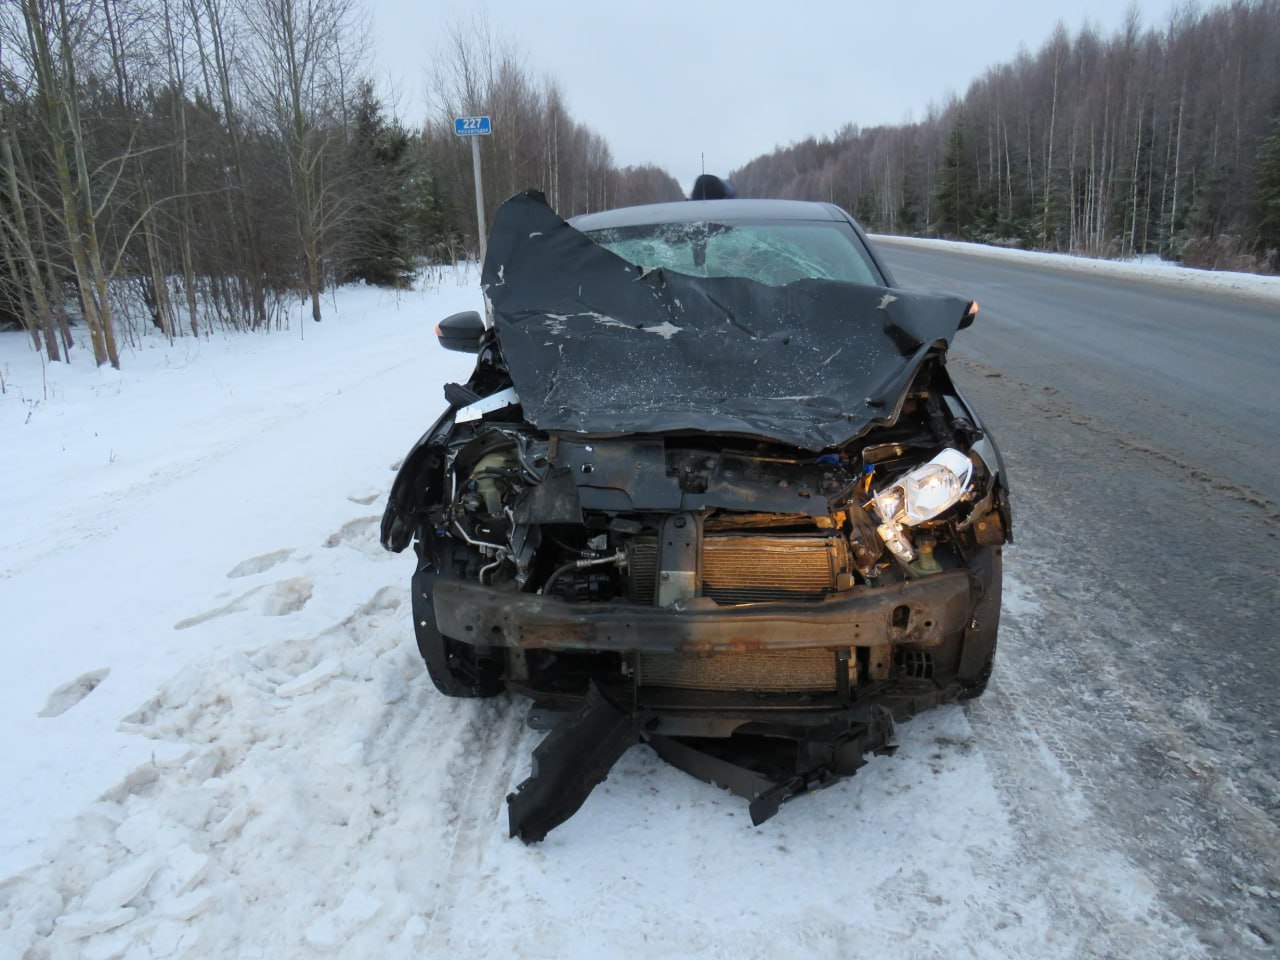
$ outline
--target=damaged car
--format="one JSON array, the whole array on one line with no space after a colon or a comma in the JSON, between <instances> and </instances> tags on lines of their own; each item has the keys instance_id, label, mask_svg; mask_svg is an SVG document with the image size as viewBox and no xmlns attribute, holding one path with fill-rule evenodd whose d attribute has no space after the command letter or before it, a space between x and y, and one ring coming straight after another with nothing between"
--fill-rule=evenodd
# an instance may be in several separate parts
<instances>
[{"instance_id":1,"label":"damaged car","mask_svg":"<svg viewBox=\"0 0 1280 960\"><path fill-rule=\"evenodd\" d=\"M624 208L562 220L534 190L503 203L495 215L481 280L492 315L454 314L436 328L444 347L477 354L471 378L443 387L447 409L409 452L393 485L380 532L386 549L416 551L411 603L417 642L433 684L449 697L488 697L510 691L531 700L528 723L549 733L535 751L532 775L507 799L511 834L533 843L571 816L626 749L642 741L675 766L747 799L753 824L767 820L787 799L854 773L870 754L892 750L895 723L940 703L979 696L991 675L1000 613L1002 545L1012 536L1006 477L994 440L947 374L947 346L978 312L972 301L899 289L856 222L833 204L725 199Z\"/></svg>"}]
</instances>

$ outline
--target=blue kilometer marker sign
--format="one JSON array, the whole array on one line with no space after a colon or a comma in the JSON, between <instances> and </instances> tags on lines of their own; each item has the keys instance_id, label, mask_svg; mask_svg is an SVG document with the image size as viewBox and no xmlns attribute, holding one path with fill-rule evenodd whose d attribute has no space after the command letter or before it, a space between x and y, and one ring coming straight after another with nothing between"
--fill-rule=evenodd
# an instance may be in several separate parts
<instances>
[{"instance_id":1,"label":"blue kilometer marker sign","mask_svg":"<svg viewBox=\"0 0 1280 960\"><path fill-rule=\"evenodd\" d=\"M459 136L467 136L488 135L492 133L491 121L489 116L479 116L475 117L463 117L455 118L455 134Z\"/></svg>"}]
</instances>

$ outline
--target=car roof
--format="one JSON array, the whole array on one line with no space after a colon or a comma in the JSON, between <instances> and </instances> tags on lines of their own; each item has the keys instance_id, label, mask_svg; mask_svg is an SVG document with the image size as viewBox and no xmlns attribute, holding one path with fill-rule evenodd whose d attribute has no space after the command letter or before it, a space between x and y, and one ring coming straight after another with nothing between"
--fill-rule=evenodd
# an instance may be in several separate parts
<instances>
[{"instance_id":1,"label":"car roof","mask_svg":"<svg viewBox=\"0 0 1280 960\"><path fill-rule=\"evenodd\" d=\"M627 207L576 216L568 221L579 230L586 231L605 228L667 223L710 221L720 222L793 220L804 221L842 221L846 218L831 204L806 201L766 199L720 199L699 201L683 201Z\"/></svg>"}]
</instances>

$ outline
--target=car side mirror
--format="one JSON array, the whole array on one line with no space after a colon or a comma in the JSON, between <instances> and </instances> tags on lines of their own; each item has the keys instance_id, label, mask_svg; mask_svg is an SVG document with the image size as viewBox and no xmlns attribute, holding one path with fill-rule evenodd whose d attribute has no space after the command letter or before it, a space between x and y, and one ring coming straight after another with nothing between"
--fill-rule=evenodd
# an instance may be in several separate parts
<instances>
[{"instance_id":1,"label":"car side mirror","mask_svg":"<svg viewBox=\"0 0 1280 960\"><path fill-rule=\"evenodd\" d=\"M959 325L958 329L965 329L972 326L979 311L979 305L977 301L971 301Z\"/></svg>"},{"instance_id":2,"label":"car side mirror","mask_svg":"<svg viewBox=\"0 0 1280 960\"><path fill-rule=\"evenodd\" d=\"M485 331L485 325L479 313L475 311L464 311L450 316L441 321L435 329L440 344L448 350L475 354L479 352L481 339Z\"/></svg>"}]
</instances>

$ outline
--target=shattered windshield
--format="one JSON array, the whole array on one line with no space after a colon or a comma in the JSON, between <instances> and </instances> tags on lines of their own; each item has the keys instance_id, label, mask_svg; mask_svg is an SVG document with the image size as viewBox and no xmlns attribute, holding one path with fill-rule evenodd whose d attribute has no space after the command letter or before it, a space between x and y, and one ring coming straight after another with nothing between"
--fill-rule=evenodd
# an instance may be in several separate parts
<instances>
[{"instance_id":1,"label":"shattered windshield","mask_svg":"<svg viewBox=\"0 0 1280 960\"><path fill-rule=\"evenodd\" d=\"M586 235L622 258L646 268L662 268L695 277L734 277L750 279L771 286L782 286L801 279L818 279L877 285L882 283L851 228L845 223L816 221L778 221L759 223L722 223L704 221L696 222L638 225L588 231Z\"/></svg>"}]
</instances>

